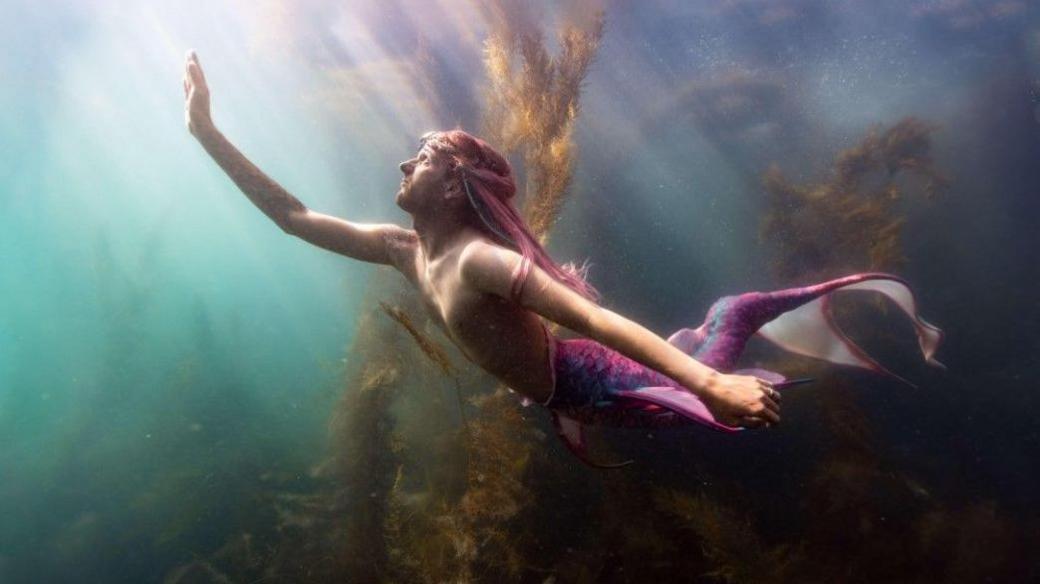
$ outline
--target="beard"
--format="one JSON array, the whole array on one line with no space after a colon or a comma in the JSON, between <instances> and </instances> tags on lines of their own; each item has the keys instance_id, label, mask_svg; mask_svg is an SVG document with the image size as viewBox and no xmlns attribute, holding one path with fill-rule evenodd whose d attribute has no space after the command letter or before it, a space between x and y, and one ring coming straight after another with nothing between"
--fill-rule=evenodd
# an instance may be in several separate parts
<instances>
[{"instance_id":1,"label":"beard","mask_svg":"<svg viewBox=\"0 0 1040 584\"><path fill-rule=\"evenodd\" d=\"M395 196L394 200L396 205L400 208L406 211L410 211L410 202L408 198L406 189L403 185L398 191Z\"/></svg>"}]
</instances>

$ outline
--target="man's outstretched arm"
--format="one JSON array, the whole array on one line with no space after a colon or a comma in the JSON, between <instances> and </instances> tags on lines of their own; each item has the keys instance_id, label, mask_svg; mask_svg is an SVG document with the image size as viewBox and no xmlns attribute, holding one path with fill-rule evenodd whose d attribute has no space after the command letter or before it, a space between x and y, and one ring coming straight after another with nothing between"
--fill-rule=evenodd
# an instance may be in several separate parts
<instances>
[{"instance_id":1,"label":"man's outstretched arm","mask_svg":"<svg viewBox=\"0 0 1040 584\"><path fill-rule=\"evenodd\" d=\"M252 163L215 127L210 114L210 93L204 74L193 51L186 58L184 81L186 123L190 132L253 204L257 207L285 232L296 236L322 248L363 261L395 265L404 272L405 262L400 251L407 248L414 239L414 232L392 224L358 224L311 210Z\"/></svg>"},{"instance_id":2,"label":"man's outstretched arm","mask_svg":"<svg viewBox=\"0 0 1040 584\"><path fill-rule=\"evenodd\" d=\"M675 380L701 398L722 424L755 427L780 422L779 405L769 394L773 391L769 382L755 377L720 373L693 358L637 323L593 303L554 279L536 265L532 265L530 274L517 300L521 306L576 332L600 342L630 358ZM521 259L519 253L494 245L481 242L468 245L460 259L462 277L475 288L507 299L512 298L512 275Z\"/></svg>"}]
</instances>

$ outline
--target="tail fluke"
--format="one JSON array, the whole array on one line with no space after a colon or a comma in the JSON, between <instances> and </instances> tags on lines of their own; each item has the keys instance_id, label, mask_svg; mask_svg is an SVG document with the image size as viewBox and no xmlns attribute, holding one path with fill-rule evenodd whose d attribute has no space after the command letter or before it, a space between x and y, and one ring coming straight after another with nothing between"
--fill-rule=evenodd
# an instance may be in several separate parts
<instances>
[{"instance_id":1,"label":"tail fluke","mask_svg":"<svg viewBox=\"0 0 1040 584\"><path fill-rule=\"evenodd\" d=\"M751 336L756 332L785 350L839 364L868 368L902 379L881 366L855 344L837 327L830 309L830 293L840 290L867 290L884 294L912 319L926 362L933 366L944 367L933 357L942 339L942 331L920 317L912 290L904 281L892 275L880 273L863 273L804 287L764 293L754 292L721 298L709 309L705 323L696 329L683 329L670 336L669 342L706 364L722 371L732 370Z\"/></svg>"}]
</instances>

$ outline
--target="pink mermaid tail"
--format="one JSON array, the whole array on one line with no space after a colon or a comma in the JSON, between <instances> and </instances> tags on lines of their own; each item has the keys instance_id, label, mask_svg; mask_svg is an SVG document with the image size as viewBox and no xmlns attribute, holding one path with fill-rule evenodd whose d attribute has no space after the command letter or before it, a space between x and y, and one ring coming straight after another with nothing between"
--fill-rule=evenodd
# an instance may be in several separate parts
<instances>
[{"instance_id":1,"label":"pink mermaid tail","mask_svg":"<svg viewBox=\"0 0 1040 584\"><path fill-rule=\"evenodd\" d=\"M863 273L849 276L809 286L764 293L754 292L721 298L709 310L705 323L696 329L680 329L667 340L700 361L722 371L731 370L749 338L756 332L768 340L789 351L839 364L862 367L893 376L909 384L906 380L890 372L871 358L838 329L830 310L831 293L840 290L866 290L883 293L911 318L926 362L934 366L944 366L933 358L942 338L941 330L922 319L917 313L916 302L912 291L904 281L894 276L881 273Z\"/></svg>"},{"instance_id":2,"label":"pink mermaid tail","mask_svg":"<svg viewBox=\"0 0 1040 584\"><path fill-rule=\"evenodd\" d=\"M911 318L926 362L934 366L944 367L933 358L942 338L941 331L918 316L914 294L903 280L884 273L863 273L804 287L767 292L753 292L721 298L712 305L703 324L695 329L680 329L667 340L696 359L722 372L732 372L750 337L756 333L789 351L839 364L866 368L907 381L891 373L871 358L838 329L830 310L831 292L863 290L878 292L889 298ZM556 385L554 394L546 404L552 411L555 428L569 449L590 465L602 467L617 467L595 463L587 457L583 431L584 424L602 424L629 427L656 427L698 423L719 431L732 432L742 430L719 423L702 401L673 380L593 341L584 339L558 341L554 358ZM788 385L781 374L763 370L739 370L735 372L770 379L781 392Z\"/></svg>"}]
</instances>

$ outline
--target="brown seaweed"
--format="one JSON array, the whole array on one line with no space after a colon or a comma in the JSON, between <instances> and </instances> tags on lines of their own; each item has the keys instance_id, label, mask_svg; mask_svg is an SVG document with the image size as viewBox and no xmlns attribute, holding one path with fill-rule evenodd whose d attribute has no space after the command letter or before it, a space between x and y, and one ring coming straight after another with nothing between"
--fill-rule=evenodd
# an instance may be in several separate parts
<instances>
[{"instance_id":1,"label":"brown seaweed","mask_svg":"<svg viewBox=\"0 0 1040 584\"><path fill-rule=\"evenodd\" d=\"M806 185L797 185L789 181L777 167L770 168L763 177L763 188L769 196L769 210L762 223L761 238L769 243L778 277L783 281L831 277L852 271L895 269L903 265L902 240L905 219L898 206L900 201L916 191L925 199L932 199L944 191L947 181L937 169L930 155L933 126L913 118L906 118L884 131L873 127L859 144L843 151L835 158L829 179Z\"/></svg>"},{"instance_id":2,"label":"brown seaweed","mask_svg":"<svg viewBox=\"0 0 1040 584\"><path fill-rule=\"evenodd\" d=\"M479 388L493 385L489 377L478 373L470 405L475 413L466 434L454 434L439 452L432 453L440 468L446 461L464 477L462 491L457 491L458 477L418 480L415 476L422 465L405 465L400 469L394 492L395 510L387 522L396 573L404 580L432 582L455 581L517 580L541 569L529 560L529 548L537 543L528 534L534 503L549 480L532 483L532 462L537 458L538 438L546 435L522 415L518 399L503 387L489 394ZM600 17L591 33L568 25L561 34L562 53L550 58L541 35L521 3L489 3L488 14L496 24L485 46L485 68L489 78L484 136L493 144L522 154L526 174L525 215L534 233L544 240L559 211L572 173L572 126L576 117L579 89L603 29ZM416 326L388 311L409 332L432 362L446 364L444 353L430 347ZM421 497L403 485L415 482ZM405 431L405 435L423 432L418 426ZM455 371L441 365L446 376Z\"/></svg>"},{"instance_id":3,"label":"brown seaweed","mask_svg":"<svg viewBox=\"0 0 1040 584\"><path fill-rule=\"evenodd\" d=\"M265 503L276 511L279 541L262 551L248 533L235 537L213 555L190 562L169 575L168 581L247 581L470 582L497 581L628 582L637 580L723 582L1010 581L1027 546L1004 511L988 500L955 506L938 499L924 482L887 462L850 383L802 359L784 363L784 371L816 375L827 388L819 394L829 449L800 485L781 528L764 528L763 493L745 493L705 467L696 477L669 478L644 472L591 475L552 444L544 418L531 419L512 394L484 374L462 365L454 347L434 341L415 295L402 291L397 277L385 269L373 279L349 357L342 398L332 420L333 456L314 472L323 481L321 489L302 494L276 490ZM930 157L932 126L909 118L884 131L874 128L861 143L838 154L830 177L812 185L795 185L774 168L764 178L771 205L762 233L771 242L779 279L836 275L850 269L896 269L902 261L904 215L898 203L909 196L934 197L946 184ZM489 109L513 107L531 119L503 121L503 140L523 156L528 175L526 208L539 235L546 236L562 204L574 154L569 127L558 135L537 128L562 110L545 104L513 104L508 99L532 100L551 93L520 86L550 84L561 56L550 58L544 46L532 47L531 18L519 18L488 49ZM469 397L470 433L465 433L438 391L457 387ZM592 56L584 52L569 68L586 68ZM563 117L572 126L577 105Z\"/></svg>"},{"instance_id":4,"label":"brown seaweed","mask_svg":"<svg viewBox=\"0 0 1040 584\"><path fill-rule=\"evenodd\" d=\"M437 343L421 332L407 313L398 307L391 306L384 302L380 302L383 311L405 329L417 344L423 354L440 369L444 375L453 376L457 374L457 370L452 363L445 350Z\"/></svg>"},{"instance_id":5,"label":"brown seaweed","mask_svg":"<svg viewBox=\"0 0 1040 584\"><path fill-rule=\"evenodd\" d=\"M582 26L568 23L559 32L560 53L550 55L541 31L530 24L531 18L515 18L516 6L502 6L496 14L513 16L493 20L492 31L485 43L485 68L488 78L483 126L485 135L492 143L500 145L506 153L518 152L523 158L526 180L524 214L533 233L544 239L560 212L572 177L574 154L573 128L580 111L581 86L597 51L603 33L605 19L602 11L595 11L591 23Z\"/></svg>"}]
</instances>

